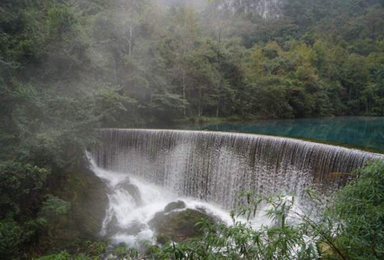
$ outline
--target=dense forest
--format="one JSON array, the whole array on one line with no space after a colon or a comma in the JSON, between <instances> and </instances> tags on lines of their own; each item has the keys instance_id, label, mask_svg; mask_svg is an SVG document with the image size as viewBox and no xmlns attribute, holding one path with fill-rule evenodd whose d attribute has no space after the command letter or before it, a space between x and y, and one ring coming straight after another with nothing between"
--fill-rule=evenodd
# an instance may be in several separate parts
<instances>
[{"instance_id":1,"label":"dense forest","mask_svg":"<svg viewBox=\"0 0 384 260\"><path fill-rule=\"evenodd\" d=\"M168 1L140 0L1 0L0 6L0 259L14 259L25 254L25 247L38 239L50 216L67 211L67 202L50 194L60 178L80 163L85 149L98 141L94 129L101 127L128 127L180 120L198 120L202 118L253 119L319 117L346 115L384 116L384 0L283 0L279 1L255 0Z\"/></svg>"}]
</instances>

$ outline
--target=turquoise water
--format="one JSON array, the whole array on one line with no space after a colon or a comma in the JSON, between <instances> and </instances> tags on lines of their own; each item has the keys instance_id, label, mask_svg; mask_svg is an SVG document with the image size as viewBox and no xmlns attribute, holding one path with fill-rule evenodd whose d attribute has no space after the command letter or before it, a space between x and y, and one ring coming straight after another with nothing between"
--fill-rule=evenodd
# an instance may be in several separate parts
<instances>
[{"instance_id":1,"label":"turquoise water","mask_svg":"<svg viewBox=\"0 0 384 260\"><path fill-rule=\"evenodd\" d=\"M384 117L337 117L335 118L317 118L305 119L283 120L263 120L252 122L230 123L193 126L188 126L184 129L192 129L233 132L256 133L260 134L284 136L298 138L310 139L365 148L378 150L384 152Z\"/></svg>"}]
</instances>

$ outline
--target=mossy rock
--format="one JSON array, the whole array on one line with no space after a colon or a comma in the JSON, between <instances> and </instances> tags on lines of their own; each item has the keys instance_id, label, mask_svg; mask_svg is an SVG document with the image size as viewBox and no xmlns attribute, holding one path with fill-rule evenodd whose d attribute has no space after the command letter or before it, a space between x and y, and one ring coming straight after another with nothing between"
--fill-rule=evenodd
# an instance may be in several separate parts
<instances>
[{"instance_id":1,"label":"mossy rock","mask_svg":"<svg viewBox=\"0 0 384 260\"><path fill-rule=\"evenodd\" d=\"M128 192L130 195L134 200L137 206L141 206L143 204L142 201L141 194L139 188L135 185L131 183L130 182L128 177L123 183L119 184L116 188L118 189L122 189Z\"/></svg>"},{"instance_id":2,"label":"mossy rock","mask_svg":"<svg viewBox=\"0 0 384 260\"><path fill-rule=\"evenodd\" d=\"M102 223L105 217L105 213L108 203L108 199L106 191L106 186L93 172L88 169L88 162L84 161L83 165L72 169L50 183L50 190L47 192L56 196L66 201L71 203L71 207L69 211L66 215L56 217L50 220L45 229L40 236L37 250L45 253L56 252L63 250L71 252L77 251L79 246L85 241L98 241L102 240L100 233L102 227Z\"/></svg>"},{"instance_id":3,"label":"mossy rock","mask_svg":"<svg viewBox=\"0 0 384 260\"><path fill-rule=\"evenodd\" d=\"M115 216L113 216L111 220L108 224L106 228L106 236L109 237L121 233L123 233L127 235L136 235L140 233L146 227L144 224L137 222L129 223L131 224L127 227L120 227L118 224L118 222Z\"/></svg>"},{"instance_id":4,"label":"mossy rock","mask_svg":"<svg viewBox=\"0 0 384 260\"><path fill-rule=\"evenodd\" d=\"M171 240L169 236L165 234L158 234L156 238L156 240L157 244L164 245L170 242L171 242Z\"/></svg>"},{"instance_id":5,"label":"mossy rock","mask_svg":"<svg viewBox=\"0 0 384 260\"><path fill-rule=\"evenodd\" d=\"M164 212L167 213L173 211L177 209L182 209L186 208L186 204L182 201L178 201L176 202L172 202L167 205L164 209Z\"/></svg>"},{"instance_id":6,"label":"mossy rock","mask_svg":"<svg viewBox=\"0 0 384 260\"><path fill-rule=\"evenodd\" d=\"M330 244L326 242L321 242L317 244L317 246L321 256L321 259L334 260L342 260L342 258ZM336 241L335 242L336 244Z\"/></svg>"},{"instance_id":7,"label":"mossy rock","mask_svg":"<svg viewBox=\"0 0 384 260\"><path fill-rule=\"evenodd\" d=\"M202 220L206 220L215 223L214 217L210 216L205 212L201 210L189 208L181 211L172 211L168 212L164 211L156 213L153 219L148 223L157 233L157 242L160 244L164 244L170 241L181 242L186 241L190 239L199 237L203 235L203 231L196 225ZM166 209L168 209L172 206L167 205ZM177 204L172 204L173 207ZM182 205L180 202L178 205Z\"/></svg>"}]
</instances>

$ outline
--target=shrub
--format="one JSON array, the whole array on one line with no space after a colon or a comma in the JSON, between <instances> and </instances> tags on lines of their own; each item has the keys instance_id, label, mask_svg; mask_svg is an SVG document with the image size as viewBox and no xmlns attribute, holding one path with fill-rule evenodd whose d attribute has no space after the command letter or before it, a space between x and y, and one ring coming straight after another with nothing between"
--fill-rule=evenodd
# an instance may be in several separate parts
<instances>
[{"instance_id":1,"label":"shrub","mask_svg":"<svg viewBox=\"0 0 384 260\"><path fill-rule=\"evenodd\" d=\"M337 193L334 205L329 209L331 214L338 222L337 228L338 232L337 241L339 245L346 253L348 259L384 259L384 161L377 161L368 164L367 166L357 171L358 177Z\"/></svg>"}]
</instances>

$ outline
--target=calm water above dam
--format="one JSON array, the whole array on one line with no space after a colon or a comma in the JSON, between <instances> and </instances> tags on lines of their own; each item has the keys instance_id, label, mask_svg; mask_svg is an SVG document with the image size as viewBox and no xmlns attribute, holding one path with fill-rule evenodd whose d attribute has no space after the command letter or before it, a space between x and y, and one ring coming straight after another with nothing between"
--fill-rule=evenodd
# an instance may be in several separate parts
<instances>
[{"instance_id":1,"label":"calm water above dam","mask_svg":"<svg viewBox=\"0 0 384 260\"><path fill-rule=\"evenodd\" d=\"M206 130L217 131L253 133L291 137L298 138L311 139L345 145L373 149L384 152L384 117L337 117L335 118L323 118L275 120L263 120L252 122L213 124L197 125L184 127L184 129Z\"/></svg>"}]
</instances>

